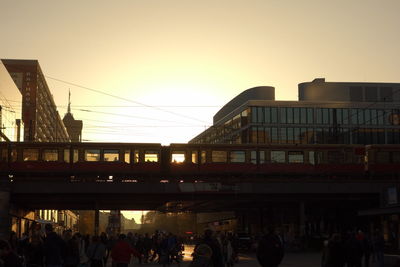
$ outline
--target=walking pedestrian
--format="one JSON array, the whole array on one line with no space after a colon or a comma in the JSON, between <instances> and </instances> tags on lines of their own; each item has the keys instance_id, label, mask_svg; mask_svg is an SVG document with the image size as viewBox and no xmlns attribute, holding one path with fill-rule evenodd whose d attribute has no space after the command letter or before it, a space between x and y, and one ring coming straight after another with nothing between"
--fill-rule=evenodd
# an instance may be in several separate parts
<instances>
[{"instance_id":1,"label":"walking pedestrian","mask_svg":"<svg viewBox=\"0 0 400 267\"><path fill-rule=\"evenodd\" d=\"M46 237L44 241L44 250L45 266L48 267L62 267L64 261L64 257L66 253L66 245L64 241L53 231L53 226L50 224L46 224L45 227Z\"/></svg>"},{"instance_id":2,"label":"walking pedestrian","mask_svg":"<svg viewBox=\"0 0 400 267\"><path fill-rule=\"evenodd\" d=\"M257 257L258 261L262 267L278 267L282 260L284 255L284 251L283 242L279 235L275 231L273 228L269 229L267 234L262 237L259 243L257 251Z\"/></svg>"}]
</instances>

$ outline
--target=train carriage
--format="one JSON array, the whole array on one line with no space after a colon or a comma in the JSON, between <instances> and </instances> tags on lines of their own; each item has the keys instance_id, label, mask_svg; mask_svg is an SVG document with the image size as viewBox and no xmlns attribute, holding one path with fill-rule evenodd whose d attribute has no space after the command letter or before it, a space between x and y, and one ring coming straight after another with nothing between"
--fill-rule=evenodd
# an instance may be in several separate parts
<instances>
[{"instance_id":1,"label":"train carriage","mask_svg":"<svg viewBox=\"0 0 400 267\"><path fill-rule=\"evenodd\" d=\"M366 145L366 170L370 177L375 177L381 179L396 178L400 178L400 145Z\"/></svg>"}]
</instances>

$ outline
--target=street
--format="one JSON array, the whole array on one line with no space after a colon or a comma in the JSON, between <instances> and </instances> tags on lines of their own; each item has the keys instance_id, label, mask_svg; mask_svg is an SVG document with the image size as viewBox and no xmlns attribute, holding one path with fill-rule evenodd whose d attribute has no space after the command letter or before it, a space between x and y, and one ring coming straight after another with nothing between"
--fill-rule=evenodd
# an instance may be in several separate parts
<instances>
[{"instance_id":1,"label":"street","mask_svg":"<svg viewBox=\"0 0 400 267\"><path fill-rule=\"evenodd\" d=\"M279 267L321 267L321 253L317 252L300 252L292 253L286 253L282 262ZM239 262L233 266L259 267L256 257L254 253L247 253L245 254L241 253L239 258ZM185 247L183 263L180 264L180 267L188 267L192 259L191 255L193 251L193 246L187 244ZM385 267L396 267L395 262L400 259L398 255L385 255ZM142 266L146 266L153 267L151 266L162 266L156 263L151 263L147 264L142 264ZM136 258L129 266L140 266ZM369 267L376 267L373 261ZM170 265L171 267L178 266L176 263ZM110 261L107 266L111 267Z\"/></svg>"}]
</instances>

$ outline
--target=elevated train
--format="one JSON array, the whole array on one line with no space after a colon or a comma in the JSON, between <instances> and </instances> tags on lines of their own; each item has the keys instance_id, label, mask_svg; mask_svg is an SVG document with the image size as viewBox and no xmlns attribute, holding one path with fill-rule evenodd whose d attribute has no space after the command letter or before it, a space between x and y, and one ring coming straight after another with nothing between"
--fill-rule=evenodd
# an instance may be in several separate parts
<instances>
[{"instance_id":1,"label":"elevated train","mask_svg":"<svg viewBox=\"0 0 400 267\"><path fill-rule=\"evenodd\" d=\"M230 182L237 181L292 178L329 179L395 179L399 178L400 168L400 145L305 145L301 144L285 145L173 144L168 146L152 143L39 143L19 142L9 143L1 142L0 147L0 174L2 179L10 179L14 181L29 179L60 179L65 176L72 181L121 181L130 182L163 181L167 182L176 181L195 181L218 180Z\"/></svg>"}]
</instances>

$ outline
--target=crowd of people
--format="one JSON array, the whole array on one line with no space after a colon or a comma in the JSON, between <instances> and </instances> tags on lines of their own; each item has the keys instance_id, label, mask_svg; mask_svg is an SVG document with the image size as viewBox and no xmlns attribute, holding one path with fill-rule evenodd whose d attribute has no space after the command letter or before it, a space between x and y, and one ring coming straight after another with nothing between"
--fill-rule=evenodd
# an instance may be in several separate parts
<instances>
[{"instance_id":1,"label":"crowd of people","mask_svg":"<svg viewBox=\"0 0 400 267\"><path fill-rule=\"evenodd\" d=\"M370 267L370 263L374 261L374 266L380 267L384 267L384 251L385 243L384 238L381 232L377 230L371 235L360 230L356 232L348 232L344 234L336 233L332 234L331 238L325 242L322 257L322 267Z\"/></svg>"},{"instance_id":2,"label":"crowd of people","mask_svg":"<svg viewBox=\"0 0 400 267\"><path fill-rule=\"evenodd\" d=\"M0 240L0 267L102 267L106 266L108 262L112 262L112 267L127 267L131 262L134 257L139 264L145 263L156 262L165 266L169 266L173 261L179 265L182 258L183 244L182 240L173 234L157 231L152 235L147 234L143 235L128 233L127 235L119 233L118 237L108 237L104 232L99 236L91 236L87 235L83 236L79 233L74 233L70 230L66 230L60 235L55 232L51 224L46 224L44 234L39 231L29 234L23 234L22 238L17 239L16 234L12 233L9 240Z\"/></svg>"},{"instance_id":3,"label":"crowd of people","mask_svg":"<svg viewBox=\"0 0 400 267\"><path fill-rule=\"evenodd\" d=\"M18 239L16 234L12 233L8 241L0 239L0 267L103 267L110 263L115 267L128 267L133 260L139 264L157 263L165 267L175 264L179 266L183 258L184 240L171 233L157 231L153 234L120 234L116 237L108 236L104 233L90 237L89 235L83 236L79 233L74 233L70 230L66 230L60 235L55 232L51 224L46 224L43 231L33 231L29 234L24 234ZM336 233L332 234L330 239L325 242L322 255L322 267L370 267L370 263L374 262L373 266L384 267L384 251L385 241L380 231L376 230L372 235L361 231L342 234ZM196 239L190 267L232 267L238 260L239 241L236 235L229 233L216 233L208 229L203 236ZM278 267L283 259L285 243L284 239L276 229L269 229L268 233L258 239L256 256L260 265L264 267Z\"/></svg>"},{"instance_id":4,"label":"crowd of people","mask_svg":"<svg viewBox=\"0 0 400 267\"><path fill-rule=\"evenodd\" d=\"M97 236L82 235L78 233L74 233L70 230L66 230L60 235L55 232L51 224L46 224L43 231L32 231L28 234L24 234L19 239L13 231L9 240L0 240L0 267L104 267L109 263L114 267L128 267L133 261L138 264L157 263L165 267L175 263L178 267L183 259L184 244L183 239L171 233L157 231L151 235L147 234L142 235L136 233L120 234L116 237L108 236L104 233ZM238 258L238 239L232 234L218 234L208 229L204 235L195 240L196 245L192 257L191 267L232 267Z\"/></svg>"}]
</instances>

